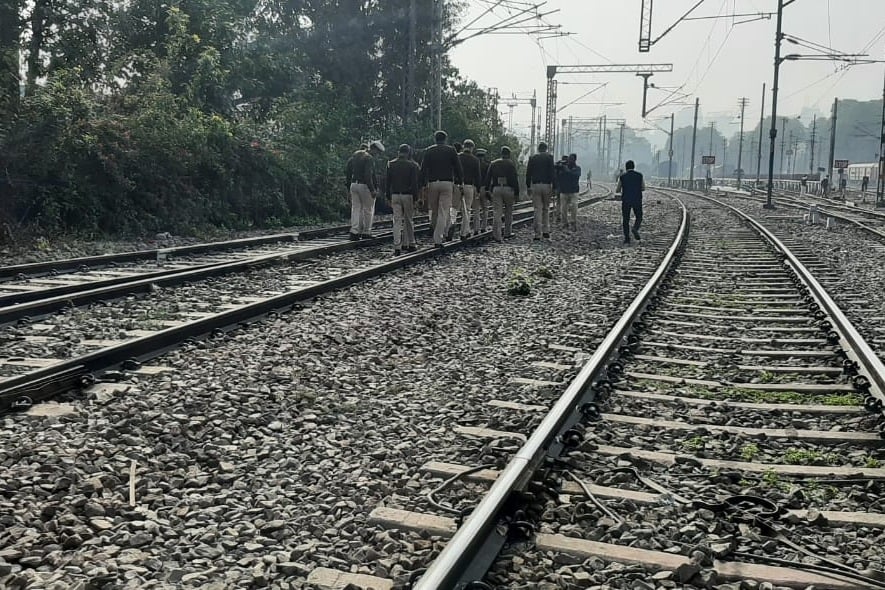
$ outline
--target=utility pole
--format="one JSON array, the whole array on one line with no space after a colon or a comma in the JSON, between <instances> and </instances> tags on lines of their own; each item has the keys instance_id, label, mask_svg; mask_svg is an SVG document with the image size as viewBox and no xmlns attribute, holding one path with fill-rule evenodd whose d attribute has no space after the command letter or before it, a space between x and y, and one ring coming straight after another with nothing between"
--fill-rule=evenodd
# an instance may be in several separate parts
<instances>
[{"instance_id":1,"label":"utility pole","mask_svg":"<svg viewBox=\"0 0 885 590\"><path fill-rule=\"evenodd\" d=\"M413 123L415 118L416 104L416 60L415 58L417 50L417 13L416 0L410 0L409 7L408 56L406 88L406 107L405 120L407 124Z\"/></svg>"},{"instance_id":2,"label":"utility pole","mask_svg":"<svg viewBox=\"0 0 885 590\"><path fill-rule=\"evenodd\" d=\"M787 145L790 147L787 151L787 167L786 171L788 175L792 175L792 168L794 161L793 138L793 133L792 128L789 133L789 139Z\"/></svg>"},{"instance_id":3,"label":"utility pole","mask_svg":"<svg viewBox=\"0 0 885 590\"><path fill-rule=\"evenodd\" d=\"M618 157L618 161L617 163L619 171L622 169L622 162L623 162L622 158L624 138L625 123L621 122L620 125L619 146Z\"/></svg>"},{"instance_id":4,"label":"utility pole","mask_svg":"<svg viewBox=\"0 0 885 590\"><path fill-rule=\"evenodd\" d=\"M782 139L786 137L786 126L787 118L782 116L782 129L781 134L782 138L781 143L781 150L779 172L781 176L784 174L785 152L786 142Z\"/></svg>"},{"instance_id":5,"label":"utility pole","mask_svg":"<svg viewBox=\"0 0 885 590\"><path fill-rule=\"evenodd\" d=\"M724 136L722 141L723 147L723 178L728 178L727 165L727 153L728 141Z\"/></svg>"},{"instance_id":6,"label":"utility pole","mask_svg":"<svg viewBox=\"0 0 885 590\"><path fill-rule=\"evenodd\" d=\"M756 186L760 181L762 150L762 131L764 123L766 92L766 84L763 82L762 103L759 128L757 164L756 177Z\"/></svg>"},{"instance_id":7,"label":"utility pole","mask_svg":"<svg viewBox=\"0 0 885 590\"><path fill-rule=\"evenodd\" d=\"M784 0L778 0L774 65L774 76L772 92L773 93L772 106L772 126L770 132L769 173L767 192L767 198L764 208L769 209L773 209L772 198L774 167L774 162L777 134L776 124L778 100L778 95L779 73L781 62L781 47L783 35L783 20Z\"/></svg>"},{"instance_id":8,"label":"utility pole","mask_svg":"<svg viewBox=\"0 0 885 590\"><path fill-rule=\"evenodd\" d=\"M831 188L833 185L833 175L832 175L835 156L836 135L838 108L838 98L835 98L832 110L829 157L829 161L827 165L827 172Z\"/></svg>"},{"instance_id":9,"label":"utility pole","mask_svg":"<svg viewBox=\"0 0 885 590\"><path fill-rule=\"evenodd\" d=\"M535 153L536 145L536 127L537 123L536 119L537 105L537 100L536 91L533 91L533 96L530 102L532 110L531 136L530 155L532 155Z\"/></svg>"},{"instance_id":10,"label":"utility pole","mask_svg":"<svg viewBox=\"0 0 885 590\"><path fill-rule=\"evenodd\" d=\"M813 118L813 123L810 145L809 171L810 177L815 173L814 166L815 145L816 141L816 113Z\"/></svg>"},{"instance_id":11,"label":"utility pole","mask_svg":"<svg viewBox=\"0 0 885 590\"><path fill-rule=\"evenodd\" d=\"M672 184L672 160L674 152L673 147L674 125L675 114L671 112L670 123L669 148L668 151L668 182L667 186L670 187Z\"/></svg>"},{"instance_id":12,"label":"utility pole","mask_svg":"<svg viewBox=\"0 0 885 590\"><path fill-rule=\"evenodd\" d=\"M607 145L606 152L606 161L605 166L606 166L605 170L610 173L611 167L611 144L612 134L610 129L606 129L606 141Z\"/></svg>"},{"instance_id":13,"label":"utility pole","mask_svg":"<svg viewBox=\"0 0 885 590\"><path fill-rule=\"evenodd\" d=\"M431 121L436 130L442 127L441 105L442 99L442 62L443 50L442 36L444 5L444 0L433 0L432 37L431 45L432 53L432 88Z\"/></svg>"},{"instance_id":14,"label":"utility pole","mask_svg":"<svg viewBox=\"0 0 885 590\"><path fill-rule=\"evenodd\" d=\"M879 164L877 188L876 201L876 207L879 208L885 206L885 86L883 86L883 107L881 123L880 145L879 154Z\"/></svg>"},{"instance_id":15,"label":"utility pole","mask_svg":"<svg viewBox=\"0 0 885 590\"><path fill-rule=\"evenodd\" d=\"M697 130L699 107L699 98L696 98L696 101L694 113L694 117L692 141L691 154L690 180L692 190L693 188L695 166L696 150Z\"/></svg>"},{"instance_id":16,"label":"utility pole","mask_svg":"<svg viewBox=\"0 0 885 590\"><path fill-rule=\"evenodd\" d=\"M569 116L568 122L567 133L567 138L568 138L566 151L570 154L573 148L573 117Z\"/></svg>"},{"instance_id":17,"label":"utility pole","mask_svg":"<svg viewBox=\"0 0 885 590\"><path fill-rule=\"evenodd\" d=\"M713 140L715 124L714 120L710 125L710 135L708 155L714 156L715 154L713 147ZM711 179L715 170L715 164L711 165L710 175Z\"/></svg>"},{"instance_id":18,"label":"utility pole","mask_svg":"<svg viewBox=\"0 0 885 590\"><path fill-rule=\"evenodd\" d=\"M739 104L741 108L740 125L740 133L738 157L737 172L737 185L740 189L742 177L742 157L744 138L744 124L745 110L750 101L746 98L741 98Z\"/></svg>"}]
</instances>

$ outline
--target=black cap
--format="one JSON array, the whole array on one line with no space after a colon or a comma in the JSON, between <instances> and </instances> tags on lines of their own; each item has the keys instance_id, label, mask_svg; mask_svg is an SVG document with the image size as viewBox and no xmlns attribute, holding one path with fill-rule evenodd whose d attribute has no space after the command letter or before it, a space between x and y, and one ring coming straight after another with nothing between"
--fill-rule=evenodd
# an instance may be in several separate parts
<instances>
[{"instance_id":1,"label":"black cap","mask_svg":"<svg viewBox=\"0 0 885 590\"><path fill-rule=\"evenodd\" d=\"M439 130L435 132L434 137L437 142L442 142L446 140L447 138L447 134L444 130Z\"/></svg>"},{"instance_id":2,"label":"black cap","mask_svg":"<svg viewBox=\"0 0 885 590\"><path fill-rule=\"evenodd\" d=\"M507 146L506 145L501 147L501 155L504 156L509 156L511 153L511 149Z\"/></svg>"},{"instance_id":3,"label":"black cap","mask_svg":"<svg viewBox=\"0 0 885 590\"><path fill-rule=\"evenodd\" d=\"M400 153L405 153L407 154L411 152L411 147L407 144L404 143L399 146L398 151Z\"/></svg>"}]
</instances>

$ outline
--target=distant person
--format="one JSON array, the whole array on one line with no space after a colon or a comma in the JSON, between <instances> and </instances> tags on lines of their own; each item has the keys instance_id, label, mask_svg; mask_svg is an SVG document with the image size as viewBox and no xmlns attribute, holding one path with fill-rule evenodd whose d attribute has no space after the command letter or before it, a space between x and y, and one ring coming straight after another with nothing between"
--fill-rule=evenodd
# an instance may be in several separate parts
<instances>
[{"instance_id":1,"label":"distant person","mask_svg":"<svg viewBox=\"0 0 885 590\"><path fill-rule=\"evenodd\" d=\"M845 199L847 188L847 179L844 175L840 175L840 195L843 200Z\"/></svg>"},{"instance_id":2,"label":"distant person","mask_svg":"<svg viewBox=\"0 0 885 590\"><path fill-rule=\"evenodd\" d=\"M403 249L407 251L416 251L413 220L415 202L418 198L419 188L419 165L410 159L411 147L407 144L401 144L398 150L398 158L388 163L386 189L387 198L391 205L393 212L393 233L394 255L400 255Z\"/></svg>"},{"instance_id":3,"label":"distant person","mask_svg":"<svg viewBox=\"0 0 885 590\"><path fill-rule=\"evenodd\" d=\"M460 236L462 241L467 239L471 234L471 214L475 207L474 203L479 199L480 188L483 182L480 161L473 153L476 145L471 139L466 139L463 143L463 149L459 155L463 173L463 185L459 205L461 213L461 225ZM473 233L477 234L481 232L478 220L476 218Z\"/></svg>"},{"instance_id":4,"label":"distant person","mask_svg":"<svg viewBox=\"0 0 885 590\"><path fill-rule=\"evenodd\" d=\"M440 130L434 134L436 144L426 149L422 160L421 173L422 184L427 187L426 195L433 231L433 240L435 248L442 248L451 226L451 211L455 186L462 184L463 173L459 156L454 147L447 145L447 132Z\"/></svg>"},{"instance_id":5,"label":"distant person","mask_svg":"<svg viewBox=\"0 0 885 590\"><path fill-rule=\"evenodd\" d=\"M643 175L635 170L635 165L632 160L628 160L625 165L626 171L618 180L616 192L621 194L622 208L622 220L624 239L624 244L631 244L630 214L632 210L635 216L635 221L632 228L632 235L638 242L641 238L639 232L643 216L642 197L645 187Z\"/></svg>"},{"instance_id":6,"label":"distant person","mask_svg":"<svg viewBox=\"0 0 885 590\"><path fill-rule=\"evenodd\" d=\"M561 191L558 182L558 177L560 173L560 169L567 164L568 157L564 155L561 160L555 163L554 197L554 220L562 222L561 209Z\"/></svg>"},{"instance_id":7,"label":"distant person","mask_svg":"<svg viewBox=\"0 0 885 590\"><path fill-rule=\"evenodd\" d=\"M807 189L808 177L809 176L805 175L801 178L800 183L800 193L803 195L807 194Z\"/></svg>"},{"instance_id":8,"label":"distant person","mask_svg":"<svg viewBox=\"0 0 885 590\"><path fill-rule=\"evenodd\" d=\"M822 197L823 196L827 196L828 192L829 185L829 181L828 177L825 176L820 182L820 188Z\"/></svg>"},{"instance_id":9,"label":"distant person","mask_svg":"<svg viewBox=\"0 0 885 590\"><path fill-rule=\"evenodd\" d=\"M555 185L555 173L554 158L552 154L548 153L548 146L544 141L537 145L537 153L531 156L526 167L526 186L531 195L534 209L534 241L550 237L550 222L549 218L551 202Z\"/></svg>"},{"instance_id":10,"label":"distant person","mask_svg":"<svg viewBox=\"0 0 885 590\"><path fill-rule=\"evenodd\" d=\"M493 210L493 222L492 226L493 238L496 242L501 242L503 238L513 238L512 227L513 207L519 195L520 190L517 169L511 158L511 149L505 145L501 149L501 157L490 164L484 183L487 189L491 193ZM502 232L502 214L503 216L503 235Z\"/></svg>"},{"instance_id":11,"label":"distant person","mask_svg":"<svg viewBox=\"0 0 885 590\"><path fill-rule=\"evenodd\" d=\"M588 190L592 190L592 170L588 170L587 175L587 186Z\"/></svg>"},{"instance_id":12,"label":"distant person","mask_svg":"<svg viewBox=\"0 0 885 590\"><path fill-rule=\"evenodd\" d=\"M868 191L870 177L868 175L864 175L862 179L861 184L861 190L864 194Z\"/></svg>"},{"instance_id":13,"label":"distant person","mask_svg":"<svg viewBox=\"0 0 885 590\"><path fill-rule=\"evenodd\" d=\"M565 165L559 164L558 169L557 183L560 189L560 213L561 225L565 228L573 231L577 230L578 195L580 191L581 168L576 163L577 158L576 154L572 153L567 158Z\"/></svg>"},{"instance_id":14,"label":"distant person","mask_svg":"<svg viewBox=\"0 0 885 590\"><path fill-rule=\"evenodd\" d=\"M373 141L370 145L364 144L348 159L346 166L346 184L349 190L351 198L351 227L349 237L352 240L367 239L372 237L371 233L374 214L375 199L377 191L374 167L374 158L384 153L384 145L379 141Z\"/></svg>"}]
</instances>

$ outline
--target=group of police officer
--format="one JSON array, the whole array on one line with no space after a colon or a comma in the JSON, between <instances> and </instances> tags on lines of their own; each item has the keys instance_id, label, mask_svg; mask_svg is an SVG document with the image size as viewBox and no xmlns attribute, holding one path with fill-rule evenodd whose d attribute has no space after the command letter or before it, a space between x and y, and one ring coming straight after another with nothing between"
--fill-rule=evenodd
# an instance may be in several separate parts
<instances>
[{"instance_id":1,"label":"group of police officer","mask_svg":"<svg viewBox=\"0 0 885 590\"><path fill-rule=\"evenodd\" d=\"M394 255L417 250L413 221L416 203L423 189L430 216L434 247L442 248L445 241L454 239L454 220L459 211L462 219L460 235L461 241L487 230L490 205L492 210L492 235L495 242L512 237L513 208L521 193L517 171L509 146L502 147L499 158L489 163L485 149L477 149L473 141L467 138L462 144L448 145L446 131L436 131L435 144L424 150L420 167L412 158L412 148L407 144L400 145L397 158L388 162L386 174L386 195L393 211ZM536 154L529 159L525 178L537 214L534 218L534 240L550 237L550 208L554 194L558 195L557 213L564 228L576 230L577 202L581 173L575 153L556 163L545 143L540 143ZM351 197L351 240L370 238L377 190L374 172L374 159L384 153L383 143L376 141L363 145L347 160L346 181Z\"/></svg>"}]
</instances>

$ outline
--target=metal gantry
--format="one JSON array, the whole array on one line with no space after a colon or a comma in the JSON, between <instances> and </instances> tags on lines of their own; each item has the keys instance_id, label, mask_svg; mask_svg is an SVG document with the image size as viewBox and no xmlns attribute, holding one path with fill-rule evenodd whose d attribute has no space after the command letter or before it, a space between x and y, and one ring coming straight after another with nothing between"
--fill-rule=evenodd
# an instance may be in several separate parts
<instances>
[{"instance_id":1,"label":"metal gantry","mask_svg":"<svg viewBox=\"0 0 885 590\"><path fill-rule=\"evenodd\" d=\"M647 78L655 73L664 72L670 72L674 69L672 64L592 64L588 65L547 65L547 106L545 136L549 144L555 144L557 116L556 106L557 88L557 83L555 79L558 74L592 74L615 73L632 73L644 77L645 81L643 100L643 106L646 102L644 97L648 87ZM643 118L645 115L645 108L643 108Z\"/></svg>"}]
</instances>

